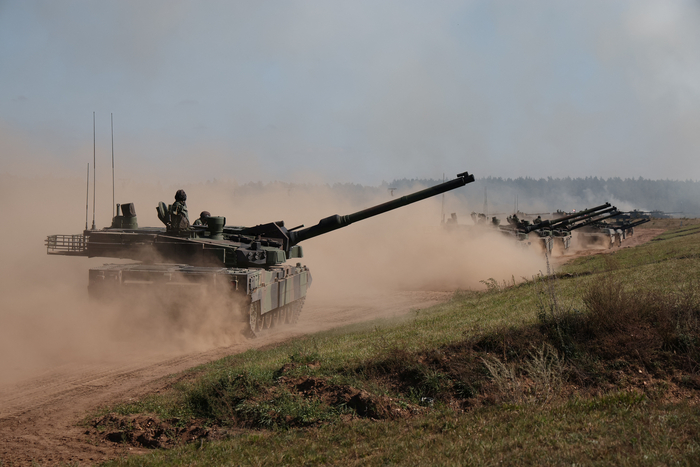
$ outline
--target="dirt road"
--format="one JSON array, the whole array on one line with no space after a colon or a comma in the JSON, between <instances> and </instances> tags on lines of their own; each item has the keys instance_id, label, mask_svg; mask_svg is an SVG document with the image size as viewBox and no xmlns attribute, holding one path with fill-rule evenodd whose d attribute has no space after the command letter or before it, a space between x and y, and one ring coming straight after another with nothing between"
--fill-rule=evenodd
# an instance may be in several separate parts
<instances>
[{"instance_id":1,"label":"dirt road","mask_svg":"<svg viewBox=\"0 0 700 467\"><path fill-rule=\"evenodd\" d=\"M133 352L125 345L114 360L91 363L71 363L52 368L10 385L0 386L0 465L30 465L35 462L42 466L64 463L94 464L108 459L138 452L134 449L104 443L92 445L84 434L85 429L76 425L86 413L102 405L125 400L161 390L168 384L168 375L235 353L280 342L307 333L382 317L400 316L418 308L425 308L449 299L450 292L399 292L376 296L354 297L352 301L315 299L311 294L298 324L289 330L250 340L242 339L236 344L203 351L179 353L155 353Z\"/></svg>"}]
</instances>

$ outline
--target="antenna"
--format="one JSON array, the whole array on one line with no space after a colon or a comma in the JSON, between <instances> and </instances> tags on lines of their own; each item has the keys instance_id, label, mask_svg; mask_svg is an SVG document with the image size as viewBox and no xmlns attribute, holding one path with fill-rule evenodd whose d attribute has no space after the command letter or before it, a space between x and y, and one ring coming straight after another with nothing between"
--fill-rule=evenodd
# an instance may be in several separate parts
<instances>
[{"instance_id":1,"label":"antenna","mask_svg":"<svg viewBox=\"0 0 700 467\"><path fill-rule=\"evenodd\" d=\"M85 230L88 230L88 222L89 202L89 163L87 163L87 178L86 199L86 219Z\"/></svg>"},{"instance_id":2,"label":"antenna","mask_svg":"<svg viewBox=\"0 0 700 467\"><path fill-rule=\"evenodd\" d=\"M96 167L96 139L95 116L95 112L93 112L93 211L92 230L96 230L95 217L95 205L96 179L95 181L96 175L95 171Z\"/></svg>"},{"instance_id":3,"label":"antenna","mask_svg":"<svg viewBox=\"0 0 700 467\"><path fill-rule=\"evenodd\" d=\"M445 199L445 193L442 193L442 197L441 216L441 223L444 223L445 221L445 213L444 209ZM445 173L443 173L443 184L445 181Z\"/></svg>"},{"instance_id":4,"label":"antenna","mask_svg":"<svg viewBox=\"0 0 700 467\"><path fill-rule=\"evenodd\" d=\"M115 205L115 193L114 172L114 151L113 118L113 114L111 113L111 131L112 139L111 137L112 147L112 174L113 196L113 201L112 205L113 209L113 218L115 215L115 211L114 213Z\"/></svg>"}]
</instances>

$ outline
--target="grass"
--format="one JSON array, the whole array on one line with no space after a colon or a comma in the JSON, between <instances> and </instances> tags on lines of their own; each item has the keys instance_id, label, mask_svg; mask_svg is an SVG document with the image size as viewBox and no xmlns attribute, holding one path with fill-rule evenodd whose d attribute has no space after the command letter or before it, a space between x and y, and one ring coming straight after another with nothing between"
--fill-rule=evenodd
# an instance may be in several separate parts
<instances>
[{"instance_id":1,"label":"grass","mask_svg":"<svg viewBox=\"0 0 700 467\"><path fill-rule=\"evenodd\" d=\"M700 293L697 255L700 251L700 225L683 225L642 246L596 257L585 257L563 268L568 278L542 277L511 286L488 281L487 292L458 292L450 302L419 312L402 322L376 321L313 335L265 350L251 350L191 370L179 376L169 391L132 403L106 408L86 421L97 438L163 448L150 455L120 460L114 464L164 465L179 464L225 465L300 464L536 464L693 465L700 462L700 420L697 403L700 386Z\"/></svg>"},{"instance_id":2,"label":"grass","mask_svg":"<svg viewBox=\"0 0 700 467\"><path fill-rule=\"evenodd\" d=\"M652 218L650 222L640 225L634 229L655 229L659 228L664 229L674 229L680 227L692 225L700 224L700 218L670 218L666 219Z\"/></svg>"},{"instance_id":3,"label":"grass","mask_svg":"<svg viewBox=\"0 0 700 467\"><path fill-rule=\"evenodd\" d=\"M510 406L488 407L465 413L437 410L420 417L398 421L359 420L351 424L336 423L319 428L277 431L255 431L236 434L226 441L195 443L141 457L135 457L113 463L121 465L383 465L391 464L418 465L695 465L700 461L700 446L698 442L700 415L697 408L681 405L662 407L651 405L642 398L632 398L623 393L610 395L593 402L574 401L552 409L538 407Z\"/></svg>"},{"instance_id":4,"label":"grass","mask_svg":"<svg viewBox=\"0 0 700 467\"><path fill-rule=\"evenodd\" d=\"M629 276L636 279L644 272L661 277L660 287L671 286L684 278L672 274L676 272L683 273L696 273L700 267L697 260L700 256L700 248L698 248L698 235L700 231L700 223L669 230L657 237L649 243L636 248L628 248L622 249L611 255L594 255L581 258L573 263L565 266L561 272L573 274L598 273L614 269L624 269L629 270ZM674 264L666 271L660 266L662 262L673 260ZM686 264L682 264L684 260L689 260Z\"/></svg>"}]
</instances>

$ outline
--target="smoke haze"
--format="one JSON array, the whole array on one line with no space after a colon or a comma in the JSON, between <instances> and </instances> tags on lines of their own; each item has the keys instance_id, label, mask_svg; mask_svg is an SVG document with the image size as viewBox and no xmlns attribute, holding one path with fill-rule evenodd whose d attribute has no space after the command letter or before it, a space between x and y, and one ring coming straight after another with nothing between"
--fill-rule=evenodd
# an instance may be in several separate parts
<instances>
[{"instance_id":1,"label":"smoke haze","mask_svg":"<svg viewBox=\"0 0 700 467\"><path fill-rule=\"evenodd\" d=\"M85 225L84 211L85 185L78 179L63 179L47 175L30 178L2 176L0 194L4 200L3 213L13 229L6 229L1 243L0 292L4 302L0 316L0 383L68 362L118 361L150 354L175 354L230 344L242 339L240 324L232 321L231 303L219 303L210 296L191 297L180 309L164 309L149 294L128 296L128 307L88 301L86 286L88 269L109 262L121 262L114 259L48 256L42 243L48 234L80 233ZM302 243L306 255L301 261L310 267L313 279L307 303L350 303L383 297L396 290L428 290L451 291L461 288L481 288L480 281L494 277L498 281L532 276L544 268L542 257L519 249L505 239L487 238L471 244L464 238L448 238L440 227L440 198L427 200ZM287 225L312 224L333 213L346 214L388 200L389 193L381 189L356 198L327 186L293 186L281 184L233 189L226 182L185 186L192 220L201 209L226 217L229 225L249 225L285 219ZM177 186L147 185L125 182L117 190L117 202L134 202L140 226L159 226L155 209L157 201L171 202ZM110 221L109 203L98 202L97 223L100 228Z\"/></svg>"},{"instance_id":2,"label":"smoke haze","mask_svg":"<svg viewBox=\"0 0 700 467\"><path fill-rule=\"evenodd\" d=\"M622 0L499 2L484 0L442 2L438 5L407 1L200 3L153 0L142 1L3 2L0 6L0 142L3 171L46 166L66 176L76 174L91 156L92 110L97 112L98 151L104 161L110 148L109 113L114 112L118 166L139 167L142 180L156 174L172 182L203 181L225 174L236 181L350 182L376 185L385 180L419 177L437 179L467 169L481 177L638 177L700 180L699 136L700 128L700 6L692 0ZM26 165L20 164L6 147L19 138L36 147ZM200 154L207 154L207 164L200 163Z\"/></svg>"}]
</instances>

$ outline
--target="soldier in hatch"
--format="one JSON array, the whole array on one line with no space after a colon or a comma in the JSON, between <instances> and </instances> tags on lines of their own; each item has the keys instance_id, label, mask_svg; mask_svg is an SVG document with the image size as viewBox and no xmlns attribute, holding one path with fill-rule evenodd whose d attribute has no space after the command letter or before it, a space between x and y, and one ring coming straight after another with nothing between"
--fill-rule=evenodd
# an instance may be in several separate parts
<instances>
[{"instance_id":1,"label":"soldier in hatch","mask_svg":"<svg viewBox=\"0 0 700 467\"><path fill-rule=\"evenodd\" d=\"M186 203L187 196L184 190L180 189L175 193L175 203L171 206L170 213L171 225L174 230L184 230L188 229L190 225Z\"/></svg>"},{"instance_id":2,"label":"soldier in hatch","mask_svg":"<svg viewBox=\"0 0 700 467\"><path fill-rule=\"evenodd\" d=\"M207 222L208 218L212 215L207 211L203 211L200 213L200 217L196 220L195 220L193 225L202 225L207 226Z\"/></svg>"}]
</instances>

